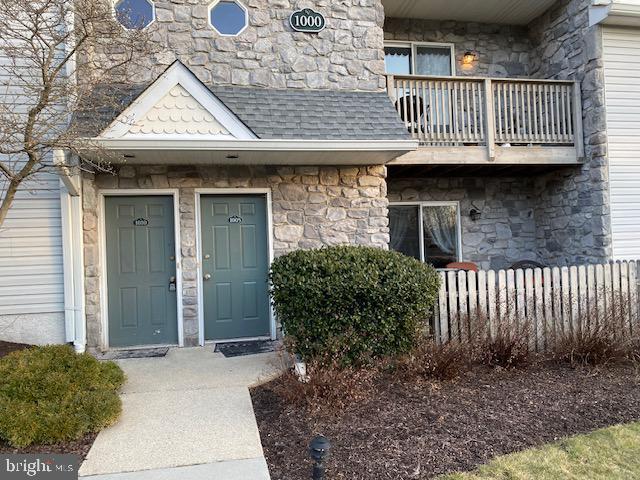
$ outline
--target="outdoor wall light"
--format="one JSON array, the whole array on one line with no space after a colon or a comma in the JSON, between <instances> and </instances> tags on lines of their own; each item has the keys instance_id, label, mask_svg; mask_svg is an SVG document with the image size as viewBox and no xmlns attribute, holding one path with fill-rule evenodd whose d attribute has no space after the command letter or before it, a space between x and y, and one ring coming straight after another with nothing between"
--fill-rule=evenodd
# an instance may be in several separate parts
<instances>
[{"instance_id":1,"label":"outdoor wall light","mask_svg":"<svg viewBox=\"0 0 640 480\"><path fill-rule=\"evenodd\" d=\"M465 65L469 65L473 64L476 60L476 54L472 52L468 51L463 55L463 58L462 63Z\"/></svg>"},{"instance_id":2,"label":"outdoor wall light","mask_svg":"<svg viewBox=\"0 0 640 480\"><path fill-rule=\"evenodd\" d=\"M474 222L479 221L482 215L482 212L478 209L474 207L470 210L469 215L470 219Z\"/></svg>"}]
</instances>

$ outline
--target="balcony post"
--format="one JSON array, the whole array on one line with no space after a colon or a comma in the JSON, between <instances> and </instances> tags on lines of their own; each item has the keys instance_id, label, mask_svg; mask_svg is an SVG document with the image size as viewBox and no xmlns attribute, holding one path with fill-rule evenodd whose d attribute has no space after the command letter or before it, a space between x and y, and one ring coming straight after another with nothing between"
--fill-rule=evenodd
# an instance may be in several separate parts
<instances>
[{"instance_id":1,"label":"balcony post","mask_svg":"<svg viewBox=\"0 0 640 480\"><path fill-rule=\"evenodd\" d=\"M584 142L583 117L581 82L576 81L573 88L574 98L573 104L574 112L573 110L574 122L574 143L576 150L578 160L584 160L585 155Z\"/></svg>"},{"instance_id":2,"label":"balcony post","mask_svg":"<svg viewBox=\"0 0 640 480\"><path fill-rule=\"evenodd\" d=\"M486 124L486 140L489 160L494 161L496 157L496 138L495 115L494 101L492 80L488 78L484 80L485 86L485 98L486 106L485 104Z\"/></svg>"},{"instance_id":3,"label":"balcony post","mask_svg":"<svg viewBox=\"0 0 640 480\"><path fill-rule=\"evenodd\" d=\"M386 86L388 95L392 101L394 103L395 103L397 99L396 98L395 79L393 75L386 75Z\"/></svg>"}]
</instances>

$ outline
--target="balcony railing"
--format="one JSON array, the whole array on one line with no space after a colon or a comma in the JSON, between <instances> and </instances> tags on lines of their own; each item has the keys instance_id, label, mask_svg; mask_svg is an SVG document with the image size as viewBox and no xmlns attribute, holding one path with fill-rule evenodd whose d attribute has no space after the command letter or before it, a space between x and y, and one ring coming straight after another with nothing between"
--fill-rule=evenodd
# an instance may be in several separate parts
<instances>
[{"instance_id":1,"label":"balcony railing","mask_svg":"<svg viewBox=\"0 0 640 480\"><path fill-rule=\"evenodd\" d=\"M575 147L578 158L583 158L582 112L580 83L568 81L522 79L498 79L465 77L388 76L387 82L388 92L408 130L424 146L486 146L489 151L489 159L495 158L496 146L526 146Z\"/></svg>"}]
</instances>

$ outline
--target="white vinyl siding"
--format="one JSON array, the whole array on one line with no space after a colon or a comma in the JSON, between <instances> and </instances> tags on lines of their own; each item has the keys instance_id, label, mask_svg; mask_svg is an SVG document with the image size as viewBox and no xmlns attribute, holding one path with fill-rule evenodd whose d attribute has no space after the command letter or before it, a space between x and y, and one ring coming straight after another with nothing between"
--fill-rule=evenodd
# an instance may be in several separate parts
<instances>
[{"instance_id":1,"label":"white vinyl siding","mask_svg":"<svg viewBox=\"0 0 640 480\"><path fill-rule=\"evenodd\" d=\"M15 314L46 314L64 312L61 216L59 181L55 175L41 175L38 181L30 181L18 194L5 222L0 228L0 303L0 315Z\"/></svg>"},{"instance_id":2,"label":"white vinyl siding","mask_svg":"<svg viewBox=\"0 0 640 480\"><path fill-rule=\"evenodd\" d=\"M611 220L614 259L640 259L640 29L634 29L605 27L603 31L607 121L610 186Z\"/></svg>"}]
</instances>

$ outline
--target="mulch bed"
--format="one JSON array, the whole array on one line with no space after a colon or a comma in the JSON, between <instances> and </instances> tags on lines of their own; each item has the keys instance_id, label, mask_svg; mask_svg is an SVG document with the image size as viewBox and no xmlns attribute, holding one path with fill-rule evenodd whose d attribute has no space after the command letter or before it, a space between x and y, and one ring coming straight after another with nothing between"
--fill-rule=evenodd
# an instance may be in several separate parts
<instances>
[{"instance_id":1,"label":"mulch bed","mask_svg":"<svg viewBox=\"0 0 640 480\"><path fill-rule=\"evenodd\" d=\"M24 448L15 448L0 440L0 453L5 454L20 454L41 453L74 454L79 456L81 461L85 459L98 434L96 433L91 433L78 440L74 441L51 445L35 445ZM12 343L0 341L0 358L14 351L21 350L30 347L30 345Z\"/></svg>"},{"instance_id":2,"label":"mulch bed","mask_svg":"<svg viewBox=\"0 0 640 480\"><path fill-rule=\"evenodd\" d=\"M21 350L30 347L30 345L14 343L5 342L0 340L0 358L14 351Z\"/></svg>"},{"instance_id":3,"label":"mulch bed","mask_svg":"<svg viewBox=\"0 0 640 480\"><path fill-rule=\"evenodd\" d=\"M0 441L0 453L7 454L25 454L40 453L71 454L78 455L81 462L85 459L98 434L96 433L90 433L78 440L50 445L34 445L23 448L14 448L4 442Z\"/></svg>"},{"instance_id":4,"label":"mulch bed","mask_svg":"<svg viewBox=\"0 0 640 480\"><path fill-rule=\"evenodd\" d=\"M252 394L263 445L273 480L307 479L312 475L306 448L313 436L319 433L326 435L333 444L327 473L329 479L427 479L443 473L471 470L494 457L551 442L566 436L583 433L607 426L640 420L640 380L634 368L621 366L597 370L536 366L522 371L477 370L455 381L419 384L389 379L381 383L375 395L367 401L351 407L338 418L309 419L301 409L287 405L266 385L255 389Z\"/></svg>"}]
</instances>

